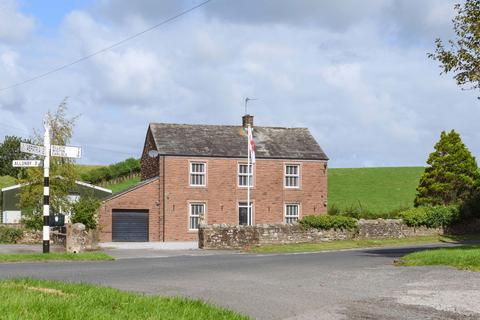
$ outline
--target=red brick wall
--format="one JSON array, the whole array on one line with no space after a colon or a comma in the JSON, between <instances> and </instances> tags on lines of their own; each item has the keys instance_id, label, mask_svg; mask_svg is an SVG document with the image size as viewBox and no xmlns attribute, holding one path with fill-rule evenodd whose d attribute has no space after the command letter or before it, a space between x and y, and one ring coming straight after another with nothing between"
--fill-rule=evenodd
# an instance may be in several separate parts
<instances>
[{"instance_id":1,"label":"red brick wall","mask_svg":"<svg viewBox=\"0 0 480 320\"><path fill-rule=\"evenodd\" d=\"M166 192L165 207L165 223L166 241L181 240L197 240L197 232L188 232L188 218L189 202L206 202L206 222L210 224L219 223L238 224L238 202L247 201L247 190L237 186L237 167L239 162L244 163L246 160L207 158L166 157L165 188ZM319 214L326 213L327 190L326 161L300 161L264 160L258 159L255 165L254 184L251 194L251 198L254 205L254 214L253 223L257 224L266 223L282 223L284 219L284 205L291 202L300 204L300 217L309 214ZM189 187L189 164L190 160L207 162L207 187ZM284 163L291 163L300 164L300 189L284 189Z\"/></svg>"},{"instance_id":2,"label":"red brick wall","mask_svg":"<svg viewBox=\"0 0 480 320\"><path fill-rule=\"evenodd\" d=\"M238 202L247 202L247 188L237 186L238 163L246 163L245 159L168 157L160 156L157 163L159 178L153 182L105 202L100 211L101 241L111 241L111 213L113 209L148 209L150 213L150 241L163 241L163 226L165 222L165 241L185 241L197 239L197 231L188 231L189 213L189 202L206 202L206 213L205 217L208 224L238 224ZM284 219L284 203L300 203L300 218L305 215L326 213L327 187L326 161L301 161L267 160L257 159L254 169L254 185L251 192L251 200L254 205L253 224L274 223L282 223ZM207 187L189 187L189 164L191 160L205 162L207 166ZM284 167L285 163L300 164L300 189L284 189ZM163 209L165 209L165 221L163 221Z\"/></svg>"},{"instance_id":3,"label":"red brick wall","mask_svg":"<svg viewBox=\"0 0 480 320\"><path fill-rule=\"evenodd\" d=\"M112 241L112 210L118 209L147 210L149 211L149 241L162 241L161 237L162 215L160 214L159 189L159 180L157 179L138 188L107 200L103 203L99 210L100 242L108 242Z\"/></svg>"}]
</instances>

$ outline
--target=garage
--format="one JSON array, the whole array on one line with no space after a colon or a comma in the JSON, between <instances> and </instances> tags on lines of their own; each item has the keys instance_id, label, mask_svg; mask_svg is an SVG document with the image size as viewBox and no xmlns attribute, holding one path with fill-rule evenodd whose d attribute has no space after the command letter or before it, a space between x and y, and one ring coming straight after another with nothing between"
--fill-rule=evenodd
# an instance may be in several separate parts
<instances>
[{"instance_id":1,"label":"garage","mask_svg":"<svg viewBox=\"0 0 480 320\"><path fill-rule=\"evenodd\" d=\"M149 227L149 214L148 210L112 210L112 241L117 242L145 242L149 241L148 233Z\"/></svg>"}]
</instances>

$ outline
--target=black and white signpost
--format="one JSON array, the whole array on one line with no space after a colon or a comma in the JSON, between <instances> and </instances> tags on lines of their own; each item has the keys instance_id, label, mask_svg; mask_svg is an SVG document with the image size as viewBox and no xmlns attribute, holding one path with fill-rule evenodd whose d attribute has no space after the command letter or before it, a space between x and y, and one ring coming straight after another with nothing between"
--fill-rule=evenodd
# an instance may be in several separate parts
<instances>
[{"instance_id":1,"label":"black and white signpost","mask_svg":"<svg viewBox=\"0 0 480 320\"><path fill-rule=\"evenodd\" d=\"M43 253L50 253L50 223L49 219L50 215L50 183L49 179L50 163L50 157L53 156L57 157L80 158L81 156L81 148L70 146L63 146L51 145L50 138L51 134L50 131L49 118L45 116L44 123L44 146L39 146L25 143L21 143L20 150L22 152L42 156L44 157L43 164L44 177L43 208ZM38 167L42 165L42 161L38 160L13 160L13 166L18 167Z\"/></svg>"}]
</instances>

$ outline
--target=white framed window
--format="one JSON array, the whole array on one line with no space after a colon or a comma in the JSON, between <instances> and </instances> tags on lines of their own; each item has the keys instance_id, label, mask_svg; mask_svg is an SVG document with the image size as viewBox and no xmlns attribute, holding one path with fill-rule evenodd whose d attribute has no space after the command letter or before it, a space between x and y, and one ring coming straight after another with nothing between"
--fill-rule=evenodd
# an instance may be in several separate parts
<instances>
[{"instance_id":1,"label":"white framed window","mask_svg":"<svg viewBox=\"0 0 480 320\"><path fill-rule=\"evenodd\" d=\"M239 163L238 166L238 186L241 187L247 187L248 185L249 180L248 180L250 177L250 185L252 188L253 184L253 168L252 164L248 165L249 164L243 164Z\"/></svg>"},{"instance_id":2,"label":"white framed window","mask_svg":"<svg viewBox=\"0 0 480 320\"><path fill-rule=\"evenodd\" d=\"M239 220L239 225L253 225L253 202L250 202L250 206L247 205L249 204L245 201L246 202L239 202L238 207Z\"/></svg>"},{"instance_id":3,"label":"white framed window","mask_svg":"<svg viewBox=\"0 0 480 320\"><path fill-rule=\"evenodd\" d=\"M190 171L189 176L190 186L206 186L206 163L202 162L190 162Z\"/></svg>"},{"instance_id":4,"label":"white framed window","mask_svg":"<svg viewBox=\"0 0 480 320\"><path fill-rule=\"evenodd\" d=\"M287 164L286 166L285 164L285 187L288 188L299 188L300 184L300 165L291 164Z\"/></svg>"},{"instance_id":5,"label":"white framed window","mask_svg":"<svg viewBox=\"0 0 480 320\"><path fill-rule=\"evenodd\" d=\"M288 224L298 221L299 217L300 205L297 203L287 203L289 204L285 204L285 223Z\"/></svg>"},{"instance_id":6,"label":"white framed window","mask_svg":"<svg viewBox=\"0 0 480 320\"><path fill-rule=\"evenodd\" d=\"M205 213L205 203L190 203L189 208L189 230L198 230L199 223L201 218Z\"/></svg>"}]
</instances>

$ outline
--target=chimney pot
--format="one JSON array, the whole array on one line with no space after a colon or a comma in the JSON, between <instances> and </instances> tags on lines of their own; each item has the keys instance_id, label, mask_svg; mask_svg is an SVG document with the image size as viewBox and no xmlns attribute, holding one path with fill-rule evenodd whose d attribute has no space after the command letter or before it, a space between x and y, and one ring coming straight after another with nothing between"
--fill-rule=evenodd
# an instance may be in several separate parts
<instances>
[{"instance_id":1,"label":"chimney pot","mask_svg":"<svg viewBox=\"0 0 480 320\"><path fill-rule=\"evenodd\" d=\"M252 128L253 126L253 118L255 118L251 115L247 114L242 117L242 124L244 128L248 128L247 127L249 124Z\"/></svg>"}]
</instances>

